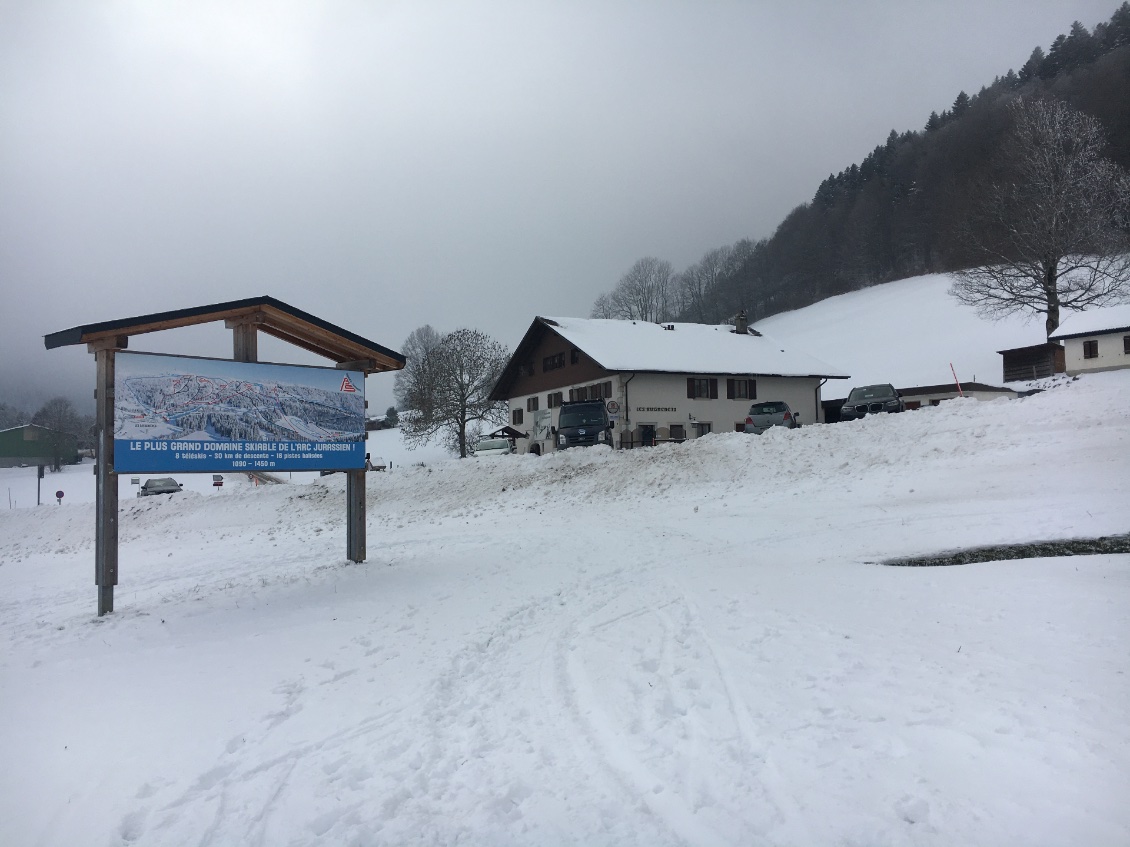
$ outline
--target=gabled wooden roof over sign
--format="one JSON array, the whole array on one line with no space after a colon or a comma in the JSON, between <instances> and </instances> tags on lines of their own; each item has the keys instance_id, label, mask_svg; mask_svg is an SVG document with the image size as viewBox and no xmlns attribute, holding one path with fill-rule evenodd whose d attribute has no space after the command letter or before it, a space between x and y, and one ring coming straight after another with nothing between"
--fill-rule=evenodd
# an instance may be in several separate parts
<instances>
[{"instance_id":1,"label":"gabled wooden roof over sign","mask_svg":"<svg viewBox=\"0 0 1130 847\"><path fill-rule=\"evenodd\" d=\"M230 324L249 323L262 332L341 364L348 363L354 369L370 373L402 369L406 363L403 355L271 297L263 296L247 299L79 326L45 336L45 347L49 349L72 345L117 341L116 346L125 348L126 340L130 336L223 320Z\"/></svg>"}]
</instances>

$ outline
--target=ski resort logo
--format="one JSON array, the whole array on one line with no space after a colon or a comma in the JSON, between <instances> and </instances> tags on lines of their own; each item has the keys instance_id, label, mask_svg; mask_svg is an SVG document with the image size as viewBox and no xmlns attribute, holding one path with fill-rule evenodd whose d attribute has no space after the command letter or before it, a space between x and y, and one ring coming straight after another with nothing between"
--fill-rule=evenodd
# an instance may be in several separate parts
<instances>
[{"instance_id":1,"label":"ski resort logo","mask_svg":"<svg viewBox=\"0 0 1130 847\"><path fill-rule=\"evenodd\" d=\"M356 392L357 390L347 375L343 379L339 391L344 392Z\"/></svg>"}]
</instances>

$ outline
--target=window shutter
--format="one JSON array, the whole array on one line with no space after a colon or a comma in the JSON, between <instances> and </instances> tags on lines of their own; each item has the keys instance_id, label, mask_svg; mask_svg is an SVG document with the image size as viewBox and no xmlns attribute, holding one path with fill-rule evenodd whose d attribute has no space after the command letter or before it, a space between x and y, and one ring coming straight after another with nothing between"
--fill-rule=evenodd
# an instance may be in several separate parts
<instances>
[{"instance_id":1,"label":"window shutter","mask_svg":"<svg viewBox=\"0 0 1130 847\"><path fill-rule=\"evenodd\" d=\"M715 378L711 378L709 381L709 387L710 399L718 399L718 380Z\"/></svg>"},{"instance_id":2,"label":"window shutter","mask_svg":"<svg viewBox=\"0 0 1130 847\"><path fill-rule=\"evenodd\" d=\"M695 395L694 391L695 387L695 382L693 378L687 378L687 399L694 399Z\"/></svg>"},{"instance_id":3,"label":"window shutter","mask_svg":"<svg viewBox=\"0 0 1130 847\"><path fill-rule=\"evenodd\" d=\"M757 398L756 385L756 379L749 379L749 399L753 400Z\"/></svg>"},{"instance_id":4,"label":"window shutter","mask_svg":"<svg viewBox=\"0 0 1130 847\"><path fill-rule=\"evenodd\" d=\"M736 380L732 378L727 378L727 399L734 399L736 395L736 391L735 386Z\"/></svg>"}]
</instances>

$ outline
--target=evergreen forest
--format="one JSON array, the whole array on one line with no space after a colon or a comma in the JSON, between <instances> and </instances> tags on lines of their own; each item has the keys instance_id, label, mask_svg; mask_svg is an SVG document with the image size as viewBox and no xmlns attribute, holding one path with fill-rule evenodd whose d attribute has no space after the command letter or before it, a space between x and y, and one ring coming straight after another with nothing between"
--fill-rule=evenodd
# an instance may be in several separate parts
<instances>
[{"instance_id":1,"label":"evergreen forest","mask_svg":"<svg viewBox=\"0 0 1130 847\"><path fill-rule=\"evenodd\" d=\"M1000 143L1009 126L1009 105L1019 97L1056 98L1100 121L1107 143L1106 157L1123 168L1130 168L1130 2L1123 2L1110 19L1090 31L1077 21L1045 50L1037 46L1018 70L1011 69L975 93L957 92L950 106L930 114L921 129L891 133L860 162L828 176L817 188L811 200L790 211L769 239L744 241L710 250L700 261L678 273L665 261L651 257L639 260L614 291L598 297L591 316L710 322L726 321L743 309L752 321L872 285L923 274L964 270L978 261L963 230L982 190L1001 175ZM664 292L645 301L622 295L650 279Z\"/></svg>"}]
</instances>

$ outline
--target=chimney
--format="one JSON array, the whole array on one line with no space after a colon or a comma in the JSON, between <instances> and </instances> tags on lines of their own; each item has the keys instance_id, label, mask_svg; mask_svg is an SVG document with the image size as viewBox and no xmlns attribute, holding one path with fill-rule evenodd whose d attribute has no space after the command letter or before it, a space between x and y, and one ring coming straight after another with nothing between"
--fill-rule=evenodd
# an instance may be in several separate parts
<instances>
[{"instance_id":1,"label":"chimney","mask_svg":"<svg viewBox=\"0 0 1130 847\"><path fill-rule=\"evenodd\" d=\"M738 334L748 334L748 321L746 312L743 308L735 317L735 328L734 332Z\"/></svg>"}]
</instances>

